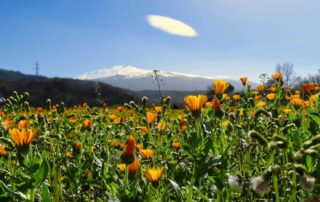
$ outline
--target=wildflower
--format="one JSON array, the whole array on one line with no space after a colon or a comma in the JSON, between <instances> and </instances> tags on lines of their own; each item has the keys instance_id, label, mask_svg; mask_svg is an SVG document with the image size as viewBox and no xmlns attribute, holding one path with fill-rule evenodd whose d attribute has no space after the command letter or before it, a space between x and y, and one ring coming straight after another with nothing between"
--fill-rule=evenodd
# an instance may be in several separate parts
<instances>
[{"instance_id":1,"label":"wildflower","mask_svg":"<svg viewBox=\"0 0 320 202\"><path fill-rule=\"evenodd\" d=\"M250 83L249 84L248 82L247 87L249 90L252 86L252 84Z\"/></svg>"},{"instance_id":2,"label":"wildflower","mask_svg":"<svg viewBox=\"0 0 320 202\"><path fill-rule=\"evenodd\" d=\"M201 112L201 109L206 102L207 100L207 96L203 95L193 96L194 95L189 95L184 98L186 99L184 99L188 109L195 113L197 113Z\"/></svg>"},{"instance_id":3,"label":"wildflower","mask_svg":"<svg viewBox=\"0 0 320 202\"><path fill-rule=\"evenodd\" d=\"M12 127L12 121L10 120L4 120L3 123L4 128L5 126L5 130L13 128Z\"/></svg>"},{"instance_id":4,"label":"wildflower","mask_svg":"<svg viewBox=\"0 0 320 202\"><path fill-rule=\"evenodd\" d=\"M256 95L255 98L256 101L259 101L261 99L261 95Z\"/></svg>"},{"instance_id":5,"label":"wildflower","mask_svg":"<svg viewBox=\"0 0 320 202\"><path fill-rule=\"evenodd\" d=\"M228 89L229 85L229 83L227 81L223 80L215 80L214 83L214 93L217 94L222 94Z\"/></svg>"},{"instance_id":6,"label":"wildflower","mask_svg":"<svg viewBox=\"0 0 320 202\"><path fill-rule=\"evenodd\" d=\"M304 105L304 101L302 99L298 98L294 98L292 99L291 99L290 103L295 107L302 107Z\"/></svg>"},{"instance_id":7,"label":"wildflower","mask_svg":"<svg viewBox=\"0 0 320 202\"><path fill-rule=\"evenodd\" d=\"M180 120L179 125L179 132L181 132L181 133L185 131L187 128L187 121L183 119L184 120Z\"/></svg>"},{"instance_id":8,"label":"wildflower","mask_svg":"<svg viewBox=\"0 0 320 202\"><path fill-rule=\"evenodd\" d=\"M129 136L127 143L127 144L124 151L121 156L122 161L126 164L128 165L129 164L133 163L135 159L135 148L136 150L135 140L133 136Z\"/></svg>"},{"instance_id":9,"label":"wildflower","mask_svg":"<svg viewBox=\"0 0 320 202\"><path fill-rule=\"evenodd\" d=\"M274 93L270 93L266 95L266 98L271 101L275 99L276 98L276 94Z\"/></svg>"},{"instance_id":10,"label":"wildflower","mask_svg":"<svg viewBox=\"0 0 320 202\"><path fill-rule=\"evenodd\" d=\"M155 151L156 150L148 149L143 149L140 151L143 159L147 159L154 155Z\"/></svg>"},{"instance_id":11,"label":"wildflower","mask_svg":"<svg viewBox=\"0 0 320 202\"><path fill-rule=\"evenodd\" d=\"M110 120L111 121L115 120L117 117L117 115L113 113L114 114L112 114L108 116Z\"/></svg>"},{"instance_id":12,"label":"wildflower","mask_svg":"<svg viewBox=\"0 0 320 202\"><path fill-rule=\"evenodd\" d=\"M162 106L155 106L155 111L159 114L163 112L163 110Z\"/></svg>"},{"instance_id":13,"label":"wildflower","mask_svg":"<svg viewBox=\"0 0 320 202\"><path fill-rule=\"evenodd\" d=\"M88 178L92 176L92 174L89 170L85 170L83 174L84 177Z\"/></svg>"},{"instance_id":14,"label":"wildflower","mask_svg":"<svg viewBox=\"0 0 320 202\"><path fill-rule=\"evenodd\" d=\"M35 137L35 131L32 129L30 129L26 130L25 128L18 130L20 129L12 128L14 129L10 129L9 132L11 135L12 139L17 147L24 147L29 145Z\"/></svg>"},{"instance_id":15,"label":"wildflower","mask_svg":"<svg viewBox=\"0 0 320 202\"><path fill-rule=\"evenodd\" d=\"M157 185L158 185L161 177L163 175L164 169L163 167L159 168L150 168L145 171L144 174L148 181L150 181L152 184Z\"/></svg>"},{"instance_id":16,"label":"wildflower","mask_svg":"<svg viewBox=\"0 0 320 202\"><path fill-rule=\"evenodd\" d=\"M119 111L123 111L124 110L124 106L118 106L117 109Z\"/></svg>"},{"instance_id":17,"label":"wildflower","mask_svg":"<svg viewBox=\"0 0 320 202\"><path fill-rule=\"evenodd\" d=\"M257 88L258 91L261 92L265 89L264 85L258 85Z\"/></svg>"},{"instance_id":18,"label":"wildflower","mask_svg":"<svg viewBox=\"0 0 320 202\"><path fill-rule=\"evenodd\" d=\"M74 147L76 151L80 151L82 148L82 143L81 142L77 142Z\"/></svg>"},{"instance_id":19,"label":"wildflower","mask_svg":"<svg viewBox=\"0 0 320 202\"><path fill-rule=\"evenodd\" d=\"M284 114L288 115L289 114L293 111L292 110L288 108L286 108L282 110Z\"/></svg>"},{"instance_id":20,"label":"wildflower","mask_svg":"<svg viewBox=\"0 0 320 202\"><path fill-rule=\"evenodd\" d=\"M224 120L221 124L222 127L226 127L229 126L230 122L229 120Z\"/></svg>"},{"instance_id":21,"label":"wildflower","mask_svg":"<svg viewBox=\"0 0 320 202\"><path fill-rule=\"evenodd\" d=\"M216 98L214 98L213 101L213 109L217 111L220 110L221 110L220 101Z\"/></svg>"},{"instance_id":22,"label":"wildflower","mask_svg":"<svg viewBox=\"0 0 320 202\"><path fill-rule=\"evenodd\" d=\"M240 95L238 94L234 94L236 95L232 95L234 96L232 97L234 101L236 101L240 100Z\"/></svg>"},{"instance_id":23,"label":"wildflower","mask_svg":"<svg viewBox=\"0 0 320 202\"><path fill-rule=\"evenodd\" d=\"M74 117L73 117L69 119L69 122L72 124L76 124L77 123L77 119Z\"/></svg>"},{"instance_id":24,"label":"wildflower","mask_svg":"<svg viewBox=\"0 0 320 202\"><path fill-rule=\"evenodd\" d=\"M277 72L273 74L272 77L274 80L279 81L282 79L282 73L278 72Z\"/></svg>"},{"instance_id":25,"label":"wildflower","mask_svg":"<svg viewBox=\"0 0 320 202\"><path fill-rule=\"evenodd\" d=\"M138 157L134 162L128 165L128 167L129 177L131 178L138 174L139 168L140 160ZM120 164L117 166L120 171L123 172L124 172L126 168L126 164Z\"/></svg>"},{"instance_id":26,"label":"wildflower","mask_svg":"<svg viewBox=\"0 0 320 202\"><path fill-rule=\"evenodd\" d=\"M18 127L19 129L26 128L27 128L27 127L29 124L30 123L26 120L20 120L18 123Z\"/></svg>"},{"instance_id":27,"label":"wildflower","mask_svg":"<svg viewBox=\"0 0 320 202\"><path fill-rule=\"evenodd\" d=\"M0 147L0 155L1 153L2 157L6 157L7 155L7 150L6 152L5 147L7 146L3 145L1 146Z\"/></svg>"},{"instance_id":28,"label":"wildflower","mask_svg":"<svg viewBox=\"0 0 320 202\"><path fill-rule=\"evenodd\" d=\"M72 152L66 152L65 155L67 157L72 157Z\"/></svg>"},{"instance_id":29,"label":"wildflower","mask_svg":"<svg viewBox=\"0 0 320 202\"><path fill-rule=\"evenodd\" d=\"M273 86L269 88L269 91L274 92L276 92L277 88L278 87Z\"/></svg>"},{"instance_id":30,"label":"wildflower","mask_svg":"<svg viewBox=\"0 0 320 202\"><path fill-rule=\"evenodd\" d=\"M174 140L171 145L173 147L176 149L179 149L181 146L180 142L178 140Z\"/></svg>"},{"instance_id":31,"label":"wildflower","mask_svg":"<svg viewBox=\"0 0 320 202\"><path fill-rule=\"evenodd\" d=\"M222 99L227 101L230 100L230 96L227 94L223 94Z\"/></svg>"},{"instance_id":32,"label":"wildflower","mask_svg":"<svg viewBox=\"0 0 320 202\"><path fill-rule=\"evenodd\" d=\"M158 129L161 131L163 131L165 129L166 125L167 124L163 121L160 121L157 125Z\"/></svg>"},{"instance_id":33,"label":"wildflower","mask_svg":"<svg viewBox=\"0 0 320 202\"><path fill-rule=\"evenodd\" d=\"M140 126L140 131L144 132L148 132L148 127L144 126Z\"/></svg>"},{"instance_id":34,"label":"wildflower","mask_svg":"<svg viewBox=\"0 0 320 202\"><path fill-rule=\"evenodd\" d=\"M141 144L136 144L136 149L137 147L138 151L142 152L140 151L143 150L143 145Z\"/></svg>"},{"instance_id":35,"label":"wildflower","mask_svg":"<svg viewBox=\"0 0 320 202\"><path fill-rule=\"evenodd\" d=\"M116 125L120 123L121 122L121 118L119 117L115 119L114 119L112 123Z\"/></svg>"},{"instance_id":36,"label":"wildflower","mask_svg":"<svg viewBox=\"0 0 320 202\"><path fill-rule=\"evenodd\" d=\"M92 121L88 119L85 119L83 122L83 126L82 124L83 128L91 128L92 126Z\"/></svg>"},{"instance_id":37,"label":"wildflower","mask_svg":"<svg viewBox=\"0 0 320 202\"><path fill-rule=\"evenodd\" d=\"M150 125L151 124L156 120L157 116L157 114L156 113L148 112L147 113L147 121Z\"/></svg>"},{"instance_id":38,"label":"wildflower","mask_svg":"<svg viewBox=\"0 0 320 202\"><path fill-rule=\"evenodd\" d=\"M245 86L248 79L247 77L240 77L240 81L241 81L243 86Z\"/></svg>"}]
</instances>

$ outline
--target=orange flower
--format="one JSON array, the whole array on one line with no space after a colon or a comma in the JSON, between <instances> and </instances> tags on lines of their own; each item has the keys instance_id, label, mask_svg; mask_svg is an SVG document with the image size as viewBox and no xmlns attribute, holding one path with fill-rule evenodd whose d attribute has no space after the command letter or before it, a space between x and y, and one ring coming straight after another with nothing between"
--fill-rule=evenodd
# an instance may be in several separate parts
<instances>
[{"instance_id":1,"label":"orange flower","mask_svg":"<svg viewBox=\"0 0 320 202\"><path fill-rule=\"evenodd\" d=\"M220 110L221 110L220 101L216 98L214 98L213 101L213 109L217 111Z\"/></svg>"},{"instance_id":2,"label":"orange flower","mask_svg":"<svg viewBox=\"0 0 320 202\"><path fill-rule=\"evenodd\" d=\"M240 81L242 82L243 86L245 86L248 79L247 77L240 77Z\"/></svg>"},{"instance_id":3,"label":"orange flower","mask_svg":"<svg viewBox=\"0 0 320 202\"><path fill-rule=\"evenodd\" d=\"M181 146L180 142L178 140L174 140L171 145L173 147L176 149L179 149Z\"/></svg>"},{"instance_id":4,"label":"orange flower","mask_svg":"<svg viewBox=\"0 0 320 202\"><path fill-rule=\"evenodd\" d=\"M272 92L276 92L277 88L274 86L273 86L268 89Z\"/></svg>"},{"instance_id":5,"label":"orange flower","mask_svg":"<svg viewBox=\"0 0 320 202\"><path fill-rule=\"evenodd\" d=\"M257 88L258 91L261 92L265 89L264 85L258 85Z\"/></svg>"},{"instance_id":6,"label":"orange flower","mask_svg":"<svg viewBox=\"0 0 320 202\"><path fill-rule=\"evenodd\" d=\"M18 127L19 129L26 128L27 128L27 127L29 124L30 123L26 120L20 120L18 123Z\"/></svg>"},{"instance_id":7,"label":"orange flower","mask_svg":"<svg viewBox=\"0 0 320 202\"><path fill-rule=\"evenodd\" d=\"M83 128L91 128L92 126L92 121L88 119L85 119L83 122Z\"/></svg>"},{"instance_id":8,"label":"orange flower","mask_svg":"<svg viewBox=\"0 0 320 202\"><path fill-rule=\"evenodd\" d=\"M155 106L155 111L158 113L162 113L163 111L163 110L162 106Z\"/></svg>"},{"instance_id":9,"label":"orange flower","mask_svg":"<svg viewBox=\"0 0 320 202\"><path fill-rule=\"evenodd\" d=\"M228 89L229 85L229 83L227 81L223 80L215 80L214 83L214 90L215 94L222 94Z\"/></svg>"},{"instance_id":10,"label":"orange flower","mask_svg":"<svg viewBox=\"0 0 320 202\"><path fill-rule=\"evenodd\" d=\"M291 99L290 103L294 106L296 107L300 107L304 105L304 101L302 99L298 98L295 98Z\"/></svg>"},{"instance_id":11,"label":"orange flower","mask_svg":"<svg viewBox=\"0 0 320 202\"><path fill-rule=\"evenodd\" d=\"M250 83L249 84L248 82L247 87L249 90L252 86L252 84Z\"/></svg>"},{"instance_id":12,"label":"orange flower","mask_svg":"<svg viewBox=\"0 0 320 202\"><path fill-rule=\"evenodd\" d=\"M130 164L134 162L135 158L135 153L136 147L135 140L133 136L129 136L126 147L122 155L121 156L122 161L126 164Z\"/></svg>"},{"instance_id":13,"label":"orange flower","mask_svg":"<svg viewBox=\"0 0 320 202\"><path fill-rule=\"evenodd\" d=\"M14 129L10 129L9 132L11 135L12 139L17 147L23 147L29 145L31 142L35 137L35 130L31 129L26 130L25 128L18 130L20 129L12 128Z\"/></svg>"},{"instance_id":14,"label":"orange flower","mask_svg":"<svg viewBox=\"0 0 320 202\"><path fill-rule=\"evenodd\" d=\"M201 109L206 102L207 100L207 96L203 95L193 96L194 95L189 95L184 98L186 99L184 99L188 109L189 109L193 112L200 112L201 110Z\"/></svg>"},{"instance_id":15,"label":"orange flower","mask_svg":"<svg viewBox=\"0 0 320 202\"><path fill-rule=\"evenodd\" d=\"M6 128L6 130L9 129L13 128L12 127L12 121L10 120L5 120L4 119L3 124Z\"/></svg>"},{"instance_id":16,"label":"orange flower","mask_svg":"<svg viewBox=\"0 0 320 202\"><path fill-rule=\"evenodd\" d=\"M279 81L282 79L282 73L278 72L277 72L273 74L272 77L274 80Z\"/></svg>"},{"instance_id":17,"label":"orange flower","mask_svg":"<svg viewBox=\"0 0 320 202\"><path fill-rule=\"evenodd\" d=\"M140 129L142 132L148 132L148 127L144 126L141 126Z\"/></svg>"},{"instance_id":18,"label":"orange flower","mask_svg":"<svg viewBox=\"0 0 320 202\"><path fill-rule=\"evenodd\" d=\"M232 95L234 96L232 97L234 101L236 101L240 100L240 95L238 94L234 94L236 95Z\"/></svg>"},{"instance_id":19,"label":"orange flower","mask_svg":"<svg viewBox=\"0 0 320 202\"><path fill-rule=\"evenodd\" d=\"M179 125L179 132L184 132L187 128L187 121L185 120L180 120Z\"/></svg>"},{"instance_id":20,"label":"orange flower","mask_svg":"<svg viewBox=\"0 0 320 202\"><path fill-rule=\"evenodd\" d=\"M119 111L123 111L124 110L124 106L118 106L117 109Z\"/></svg>"},{"instance_id":21,"label":"orange flower","mask_svg":"<svg viewBox=\"0 0 320 202\"><path fill-rule=\"evenodd\" d=\"M274 93L270 93L266 95L266 98L271 101L275 99L276 98L276 94Z\"/></svg>"},{"instance_id":22,"label":"orange flower","mask_svg":"<svg viewBox=\"0 0 320 202\"><path fill-rule=\"evenodd\" d=\"M129 178L130 177L132 177L138 174L139 168L140 160L138 157L134 162L128 165ZM120 164L117 166L120 171L123 172L124 172L126 168L126 164Z\"/></svg>"},{"instance_id":23,"label":"orange flower","mask_svg":"<svg viewBox=\"0 0 320 202\"><path fill-rule=\"evenodd\" d=\"M153 123L156 119L157 118L157 114L156 113L148 112L147 113L147 121L149 124Z\"/></svg>"},{"instance_id":24,"label":"orange flower","mask_svg":"<svg viewBox=\"0 0 320 202\"><path fill-rule=\"evenodd\" d=\"M136 144L136 148L141 152L142 149L143 151L143 145L141 144Z\"/></svg>"},{"instance_id":25,"label":"orange flower","mask_svg":"<svg viewBox=\"0 0 320 202\"><path fill-rule=\"evenodd\" d=\"M163 167L159 168L150 168L145 171L144 174L148 181L150 181L152 184L157 185L158 185L159 182L162 175L163 175L164 169Z\"/></svg>"},{"instance_id":26,"label":"orange flower","mask_svg":"<svg viewBox=\"0 0 320 202\"><path fill-rule=\"evenodd\" d=\"M76 143L74 148L79 151L82 149L82 143L80 142L78 142Z\"/></svg>"},{"instance_id":27,"label":"orange flower","mask_svg":"<svg viewBox=\"0 0 320 202\"><path fill-rule=\"evenodd\" d=\"M5 147L7 146L3 145L1 146L0 147L0 152L2 156L2 157L6 157L7 155L7 150L6 152Z\"/></svg>"},{"instance_id":28,"label":"orange flower","mask_svg":"<svg viewBox=\"0 0 320 202\"><path fill-rule=\"evenodd\" d=\"M148 149L143 149L140 151L143 159L147 159L154 155L155 151L156 150Z\"/></svg>"},{"instance_id":29,"label":"orange flower","mask_svg":"<svg viewBox=\"0 0 320 202\"><path fill-rule=\"evenodd\" d=\"M72 157L72 152L66 152L65 155L67 157Z\"/></svg>"},{"instance_id":30,"label":"orange flower","mask_svg":"<svg viewBox=\"0 0 320 202\"><path fill-rule=\"evenodd\" d=\"M76 124L77 123L77 119L75 117L71 117L70 119L69 117L69 122L72 124Z\"/></svg>"}]
</instances>

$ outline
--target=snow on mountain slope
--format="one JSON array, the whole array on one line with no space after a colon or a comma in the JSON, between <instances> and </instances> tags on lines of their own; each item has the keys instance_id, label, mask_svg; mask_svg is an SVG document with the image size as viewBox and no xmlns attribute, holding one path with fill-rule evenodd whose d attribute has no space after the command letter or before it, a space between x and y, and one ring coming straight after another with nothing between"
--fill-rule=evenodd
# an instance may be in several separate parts
<instances>
[{"instance_id":1,"label":"snow on mountain slope","mask_svg":"<svg viewBox=\"0 0 320 202\"><path fill-rule=\"evenodd\" d=\"M113 85L119 87L128 89L136 91L145 90L156 90L155 80L152 78L153 72L152 70L146 70L131 66L121 65L123 66L116 66L110 69L106 68L97 70L82 74L76 77L77 79L90 80L96 80ZM225 79L235 87L235 90L239 90L243 87L240 81L231 79L228 77L219 75L211 76L202 76L182 73L161 71L159 72L161 83L161 89L164 90L187 91L202 90L207 90L208 86L212 86L213 81L217 79Z\"/></svg>"},{"instance_id":2,"label":"snow on mountain slope","mask_svg":"<svg viewBox=\"0 0 320 202\"><path fill-rule=\"evenodd\" d=\"M152 74L152 70L146 70L142 69L132 66L124 65L120 65L122 66L116 66L112 68L108 68L100 69L86 73L80 75L75 78L79 79L88 80L103 78L118 76L121 76L129 78L136 77L142 77L151 76ZM223 76L219 75L212 77L201 76L175 72L170 72L160 71L161 76L164 77L174 77L178 76L183 77L197 78L214 79L228 79L228 77Z\"/></svg>"}]
</instances>

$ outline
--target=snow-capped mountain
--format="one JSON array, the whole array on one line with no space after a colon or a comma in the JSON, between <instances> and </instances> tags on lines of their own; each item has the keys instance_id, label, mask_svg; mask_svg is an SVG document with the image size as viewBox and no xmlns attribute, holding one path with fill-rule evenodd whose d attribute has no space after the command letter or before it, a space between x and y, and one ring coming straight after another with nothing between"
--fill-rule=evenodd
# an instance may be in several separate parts
<instances>
[{"instance_id":1,"label":"snow-capped mountain","mask_svg":"<svg viewBox=\"0 0 320 202\"><path fill-rule=\"evenodd\" d=\"M141 69L133 66L123 65L119 66L116 66L112 68L108 68L100 69L86 73L80 75L75 78L85 80L97 80L116 86L136 91L143 90L156 90L156 82L152 76L154 71ZM235 90L239 90L242 86L240 81L230 79L229 77L219 75L213 76L201 76L182 73L161 71L159 72L160 78L161 90L195 91L196 90L207 90L208 86L212 86L213 81L217 79L225 79L235 87Z\"/></svg>"}]
</instances>

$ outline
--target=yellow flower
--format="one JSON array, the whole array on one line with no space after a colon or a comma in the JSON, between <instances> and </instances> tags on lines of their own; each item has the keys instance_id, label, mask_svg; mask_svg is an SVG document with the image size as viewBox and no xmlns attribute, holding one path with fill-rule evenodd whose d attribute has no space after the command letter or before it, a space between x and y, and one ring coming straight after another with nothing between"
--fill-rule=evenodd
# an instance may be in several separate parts
<instances>
[{"instance_id":1,"label":"yellow flower","mask_svg":"<svg viewBox=\"0 0 320 202\"><path fill-rule=\"evenodd\" d=\"M227 94L223 94L222 99L227 101L230 100L230 96Z\"/></svg>"},{"instance_id":2,"label":"yellow flower","mask_svg":"<svg viewBox=\"0 0 320 202\"><path fill-rule=\"evenodd\" d=\"M288 115L289 114L293 111L292 110L288 108L286 108L282 110L284 114Z\"/></svg>"},{"instance_id":3,"label":"yellow flower","mask_svg":"<svg viewBox=\"0 0 320 202\"><path fill-rule=\"evenodd\" d=\"M215 80L214 83L214 90L215 94L222 94L228 89L229 85L229 83L227 81L223 80Z\"/></svg>"},{"instance_id":4,"label":"yellow flower","mask_svg":"<svg viewBox=\"0 0 320 202\"><path fill-rule=\"evenodd\" d=\"M91 128L92 126L92 121L88 119L85 119L83 122L83 126L82 124L83 128Z\"/></svg>"},{"instance_id":5,"label":"yellow flower","mask_svg":"<svg viewBox=\"0 0 320 202\"><path fill-rule=\"evenodd\" d=\"M221 124L222 127L226 127L229 126L230 122L229 120L224 120Z\"/></svg>"},{"instance_id":6,"label":"yellow flower","mask_svg":"<svg viewBox=\"0 0 320 202\"><path fill-rule=\"evenodd\" d=\"M191 95L189 95L184 98L186 99L184 99L187 106L192 112L200 112L201 110L201 109L206 102L208 98L206 97L208 96L202 95L195 96Z\"/></svg>"},{"instance_id":7,"label":"yellow flower","mask_svg":"<svg viewBox=\"0 0 320 202\"><path fill-rule=\"evenodd\" d=\"M260 101L255 105L258 107L262 107L266 106L267 103L264 101Z\"/></svg>"},{"instance_id":8,"label":"yellow flower","mask_svg":"<svg viewBox=\"0 0 320 202\"><path fill-rule=\"evenodd\" d=\"M29 145L31 142L35 137L35 130L31 129L28 129L27 132L25 128L24 128L20 130L15 128L11 129L10 128L9 132L11 135L12 139L17 147L21 147Z\"/></svg>"},{"instance_id":9,"label":"yellow flower","mask_svg":"<svg viewBox=\"0 0 320 202\"><path fill-rule=\"evenodd\" d=\"M156 150L148 149L143 149L140 151L143 159L147 159L154 155L155 151Z\"/></svg>"},{"instance_id":10,"label":"yellow flower","mask_svg":"<svg viewBox=\"0 0 320 202\"><path fill-rule=\"evenodd\" d=\"M275 99L276 98L276 94L274 93L270 93L266 95L266 98L271 101Z\"/></svg>"},{"instance_id":11,"label":"yellow flower","mask_svg":"<svg viewBox=\"0 0 320 202\"><path fill-rule=\"evenodd\" d=\"M158 184L162 175L163 175L164 169L163 167L159 168L150 168L145 171L144 174L148 181L149 181L154 184Z\"/></svg>"},{"instance_id":12,"label":"yellow flower","mask_svg":"<svg viewBox=\"0 0 320 202\"><path fill-rule=\"evenodd\" d=\"M157 125L159 130L161 131L165 129L166 125L167 124L163 121L160 121Z\"/></svg>"}]
</instances>

